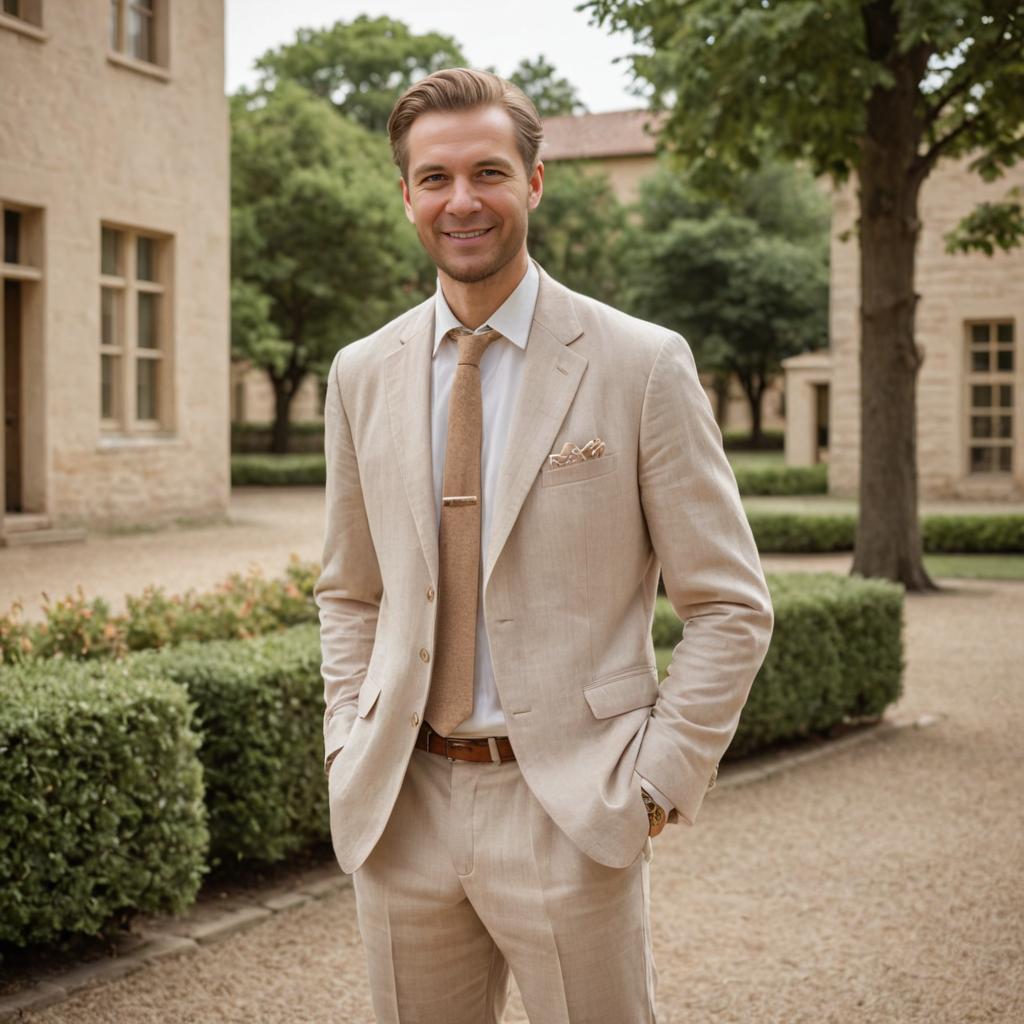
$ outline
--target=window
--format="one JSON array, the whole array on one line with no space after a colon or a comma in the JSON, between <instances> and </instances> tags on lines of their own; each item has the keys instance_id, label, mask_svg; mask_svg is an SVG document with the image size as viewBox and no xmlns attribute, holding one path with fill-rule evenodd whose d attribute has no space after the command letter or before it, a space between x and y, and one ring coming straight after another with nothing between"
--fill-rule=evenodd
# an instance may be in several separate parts
<instances>
[{"instance_id":1,"label":"window","mask_svg":"<svg viewBox=\"0 0 1024 1024\"><path fill-rule=\"evenodd\" d=\"M968 468L971 474L1011 473L1013 465L1015 382L1016 363L1014 323L1010 321L971 322L967 326L968 363L967 385L968 393Z\"/></svg>"},{"instance_id":2,"label":"window","mask_svg":"<svg viewBox=\"0 0 1024 1024\"><path fill-rule=\"evenodd\" d=\"M4 15L19 20L41 28L42 22L41 0L2 0L0 11Z\"/></svg>"},{"instance_id":3,"label":"window","mask_svg":"<svg viewBox=\"0 0 1024 1024\"><path fill-rule=\"evenodd\" d=\"M102 225L100 251L100 405L103 428L120 433L146 433L168 428L168 358L170 343L166 305L168 300L169 240L131 230Z\"/></svg>"},{"instance_id":4,"label":"window","mask_svg":"<svg viewBox=\"0 0 1024 1024\"><path fill-rule=\"evenodd\" d=\"M141 62L166 66L167 62L163 44L166 37L165 27L161 19L166 13L166 0L109 0L108 29L108 43L111 51Z\"/></svg>"}]
</instances>

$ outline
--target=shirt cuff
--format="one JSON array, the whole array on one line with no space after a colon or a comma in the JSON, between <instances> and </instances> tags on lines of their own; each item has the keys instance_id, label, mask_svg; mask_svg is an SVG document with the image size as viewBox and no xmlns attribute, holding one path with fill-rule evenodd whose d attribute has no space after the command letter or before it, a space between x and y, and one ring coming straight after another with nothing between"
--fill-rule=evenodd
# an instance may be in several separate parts
<instances>
[{"instance_id":1,"label":"shirt cuff","mask_svg":"<svg viewBox=\"0 0 1024 1024\"><path fill-rule=\"evenodd\" d=\"M636 774L640 779L642 786L649 794L664 810L667 816L674 808L672 802L659 790L637 772Z\"/></svg>"}]
</instances>

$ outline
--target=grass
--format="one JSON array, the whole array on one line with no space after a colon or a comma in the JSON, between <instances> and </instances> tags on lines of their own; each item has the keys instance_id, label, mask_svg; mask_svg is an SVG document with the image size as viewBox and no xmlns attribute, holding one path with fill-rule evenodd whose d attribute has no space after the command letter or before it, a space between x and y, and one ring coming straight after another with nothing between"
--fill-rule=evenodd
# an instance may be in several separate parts
<instances>
[{"instance_id":1,"label":"grass","mask_svg":"<svg viewBox=\"0 0 1024 1024\"><path fill-rule=\"evenodd\" d=\"M744 451L727 451L727 456L734 471L738 469L759 469L782 468L785 464L784 452L778 451L748 452Z\"/></svg>"},{"instance_id":2,"label":"grass","mask_svg":"<svg viewBox=\"0 0 1024 1024\"><path fill-rule=\"evenodd\" d=\"M927 571L934 578L951 578L1009 580L1024 580L1024 554L942 554L940 555L926 555L924 560Z\"/></svg>"}]
</instances>

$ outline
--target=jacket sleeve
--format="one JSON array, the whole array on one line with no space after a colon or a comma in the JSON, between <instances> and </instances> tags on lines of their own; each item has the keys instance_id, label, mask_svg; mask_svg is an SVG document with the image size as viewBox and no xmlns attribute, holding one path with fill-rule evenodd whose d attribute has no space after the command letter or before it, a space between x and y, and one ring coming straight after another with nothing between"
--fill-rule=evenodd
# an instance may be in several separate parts
<instances>
[{"instance_id":1,"label":"jacket sleeve","mask_svg":"<svg viewBox=\"0 0 1024 1024\"><path fill-rule=\"evenodd\" d=\"M324 728L326 772L333 755L344 745L355 718L359 689L366 674L375 639L382 589L380 570L367 519L354 443L342 398L341 375L342 349L335 357L329 374L325 407L326 502L322 570L312 591L319 611L325 707Z\"/></svg>"},{"instance_id":2,"label":"jacket sleeve","mask_svg":"<svg viewBox=\"0 0 1024 1024\"><path fill-rule=\"evenodd\" d=\"M676 808L668 820L692 823L717 772L717 763L734 736L748 693L768 649L773 626L773 611L759 556L708 399L700 383L691 350L681 335L671 334L659 350L647 384L641 416L638 473L642 505L656 557L660 560L667 598L685 626L684 637L675 648L639 752L636 771L668 796Z\"/></svg>"}]
</instances>

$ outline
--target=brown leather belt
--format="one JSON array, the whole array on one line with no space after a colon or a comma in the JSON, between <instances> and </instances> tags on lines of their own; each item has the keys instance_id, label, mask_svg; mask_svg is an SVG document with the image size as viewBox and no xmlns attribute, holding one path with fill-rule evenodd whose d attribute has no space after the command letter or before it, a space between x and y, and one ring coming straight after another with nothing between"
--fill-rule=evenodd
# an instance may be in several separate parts
<instances>
[{"instance_id":1,"label":"brown leather belt","mask_svg":"<svg viewBox=\"0 0 1024 1024\"><path fill-rule=\"evenodd\" d=\"M517 759L509 740L506 736L482 738L445 737L433 731L425 721L420 729L415 743L416 747L453 759L484 763L497 763Z\"/></svg>"}]
</instances>

